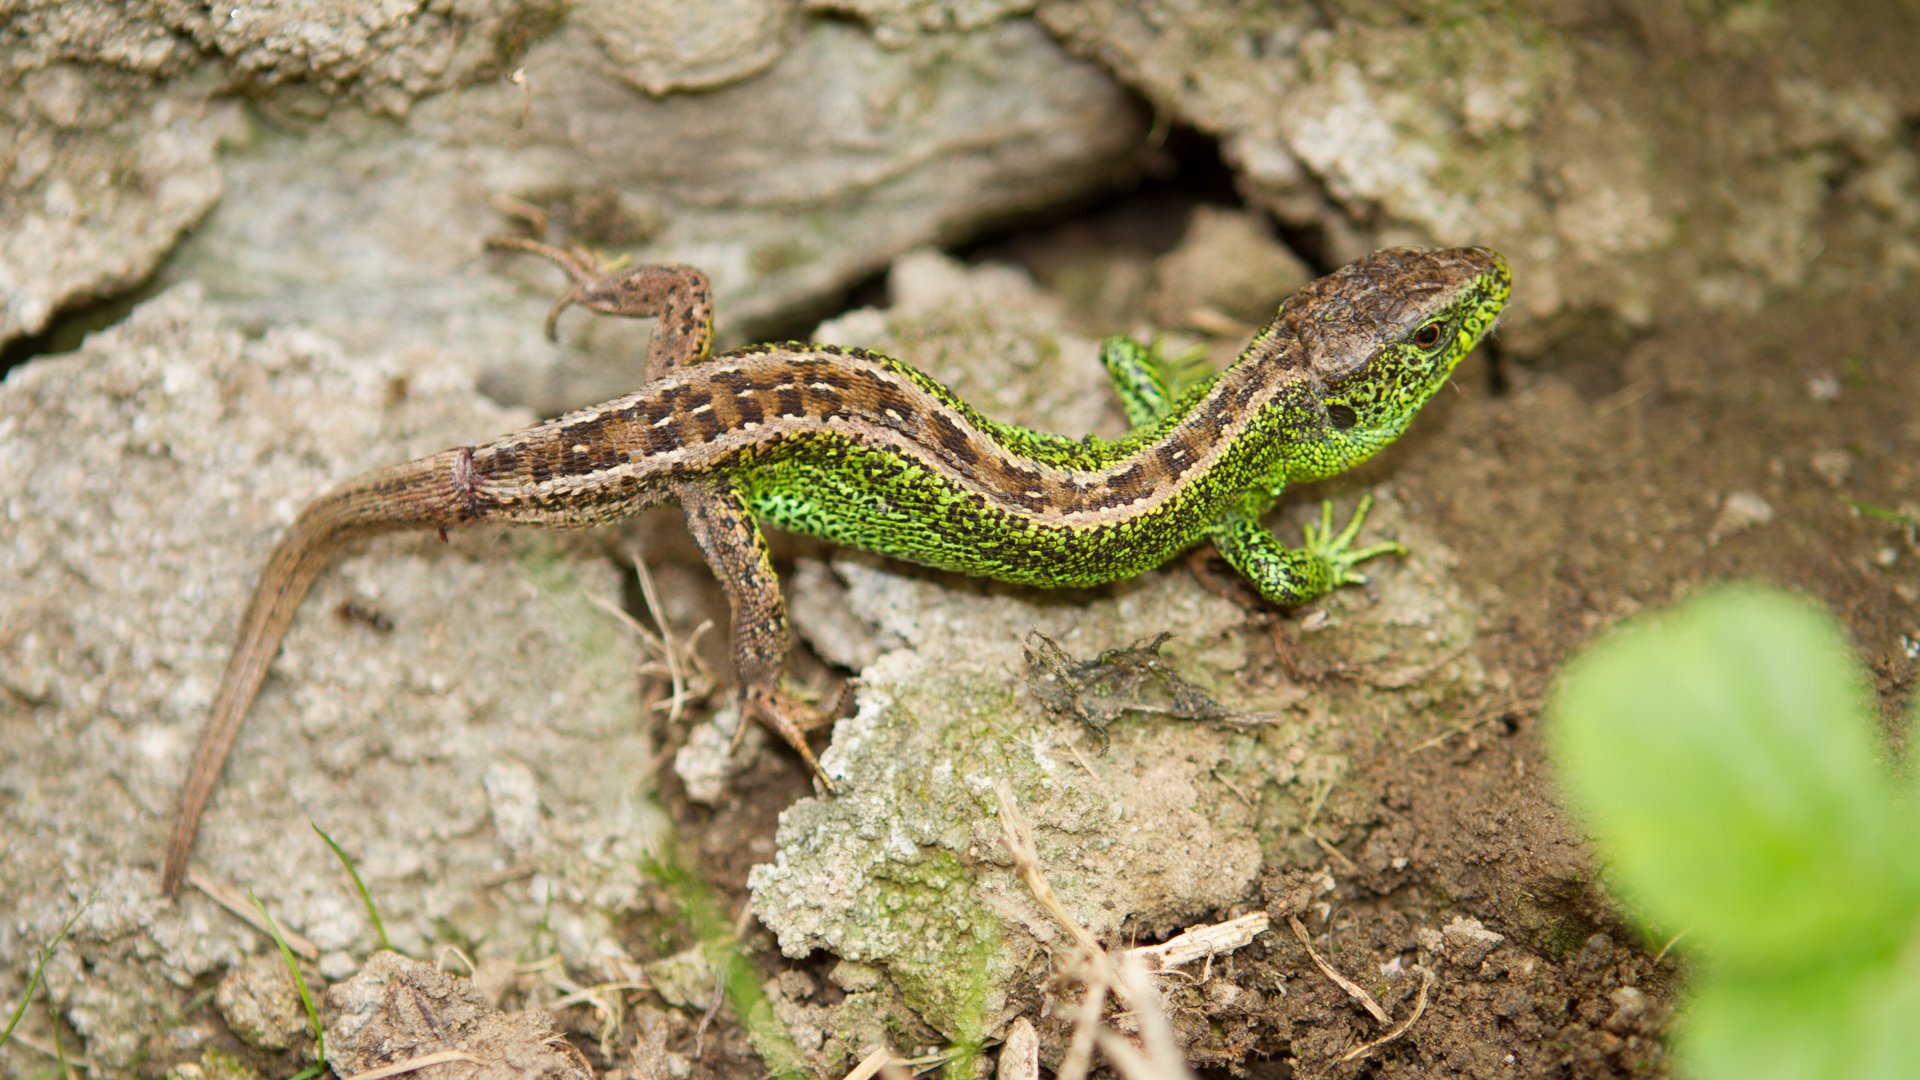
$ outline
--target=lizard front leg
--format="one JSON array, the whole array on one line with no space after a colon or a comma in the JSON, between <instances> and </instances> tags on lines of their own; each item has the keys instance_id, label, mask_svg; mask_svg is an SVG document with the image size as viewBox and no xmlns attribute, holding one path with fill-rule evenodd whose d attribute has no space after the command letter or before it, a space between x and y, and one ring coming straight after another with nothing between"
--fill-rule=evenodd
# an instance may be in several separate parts
<instances>
[{"instance_id":1,"label":"lizard front leg","mask_svg":"<svg viewBox=\"0 0 1920 1080\"><path fill-rule=\"evenodd\" d=\"M1290 549L1255 519L1238 513L1225 517L1208 535L1221 555L1269 601L1280 606L1296 606L1312 601L1344 584L1363 583L1367 578L1354 568L1360 563L1383 554L1406 552L1405 546L1393 540L1357 548L1352 546L1372 505L1372 496L1364 496L1348 525L1336 532L1333 527L1331 502L1323 502L1320 526L1306 526L1303 547Z\"/></svg>"}]
</instances>

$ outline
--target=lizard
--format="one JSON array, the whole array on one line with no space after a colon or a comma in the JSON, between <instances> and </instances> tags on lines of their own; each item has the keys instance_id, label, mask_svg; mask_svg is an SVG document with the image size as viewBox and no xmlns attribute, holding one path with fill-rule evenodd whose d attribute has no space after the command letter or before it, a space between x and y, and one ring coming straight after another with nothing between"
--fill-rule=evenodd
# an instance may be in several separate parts
<instances>
[{"instance_id":1,"label":"lizard","mask_svg":"<svg viewBox=\"0 0 1920 1080\"><path fill-rule=\"evenodd\" d=\"M1115 336L1099 352L1131 429L1121 439L1058 436L988 419L931 376L894 358L861 349L807 343L761 344L713 355L714 301L708 278L692 266L660 264L605 270L582 251L511 238L497 243L552 259L573 281L546 316L549 338L568 307L655 320L638 391L492 439L364 473L308 503L276 543L259 578L180 795L164 862L163 890L177 892L204 807L303 596L343 545L370 534L494 523L563 527L607 523L663 501L676 502L729 600L735 679L742 711L777 732L831 790L804 736L821 718L783 686L790 637L762 523L941 569L1043 588L1091 586L1140 574L1205 541L1272 604L1294 607L1364 578L1358 564L1405 548L1391 541L1356 547L1370 498L1336 531L1329 502L1299 548L1289 548L1260 522L1286 486L1328 478L1361 463L1395 440L1498 319L1512 284L1505 258L1486 248L1379 250L1308 284L1286 299L1226 370L1187 385L1157 349Z\"/></svg>"}]
</instances>

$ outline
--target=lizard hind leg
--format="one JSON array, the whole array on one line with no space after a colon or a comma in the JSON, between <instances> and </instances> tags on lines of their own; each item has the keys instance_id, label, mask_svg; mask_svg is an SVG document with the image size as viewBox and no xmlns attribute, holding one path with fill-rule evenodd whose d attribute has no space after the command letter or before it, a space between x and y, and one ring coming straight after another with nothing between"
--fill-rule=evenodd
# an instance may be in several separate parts
<instances>
[{"instance_id":1,"label":"lizard hind leg","mask_svg":"<svg viewBox=\"0 0 1920 1080\"><path fill-rule=\"evenodd\" d=\"M763 534L736 493L716 482L688 482L677 485L674 493L684 511L691 532L728 597L731 615L732 650L744 725L750 718L759 720L791 746L830 794L835 789L806 742L806 733L824 724L825 717L784 689L784 675L790 644L783 599Z\"/></svg>"},{"instance_id":2,"label":"lizard hind leg","mask_svg":"<svg viewBox=\"0 0 1920 1080\"><path fill-rule=\"evenodd\" d=\"M657 319L650 341L645 374L650 382L672 368L700 362L711 354L714 329L714 304L710 281L698 268L675 264L654 264L632 267L599 263L581 248L562 248L519 237L497 237L486 241L491 248L522 251L540 256L559 266L573 280L573 287L550 307L544 328L549 339L555 338L558 317L576 303L602 314L633 318Z\"/></svg>"},{"instance_id":3,"label":"lizard hind leg","mask_svg":"<svg viewBox=\"0 0 1920 1080\"><path fill-rule=\"evenodd\" d=\"M1124 335L1112 335L1102 342L1099 358L1121 403L1130 427L1137 431L1153 427L1171 414L1182 397L1199 384L1211 381L1214 375L1207 362L1204 348L1196 348L1170 356L1164 353L1158 340L1142 343Z\"/></svg>"}]
</instances>

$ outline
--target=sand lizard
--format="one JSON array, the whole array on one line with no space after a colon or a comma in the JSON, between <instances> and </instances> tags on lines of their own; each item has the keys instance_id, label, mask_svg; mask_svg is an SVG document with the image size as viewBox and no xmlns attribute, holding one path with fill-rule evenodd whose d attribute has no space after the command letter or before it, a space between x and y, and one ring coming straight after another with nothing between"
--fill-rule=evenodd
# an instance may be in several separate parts
<instances>
[{"instance_id":1,"label":"sand lizard","mask_svg":"<svg viewBox=\"0 0 1920 1080\"><path fill-rule=\"evenodd\" d=\"M655 265L604 273L581 254L516 241L562 265L575 284L548 315L548 331L567 306L656 320L639 391L474 446L457 448L354 477L307 505L281 537L263 570L183 789L162 875L168 893L177 889L206 800L302 597L343 543L373 533L494 522L576 527L612 521L664 500L676 501L730 601L736 678L744 712L774 729L818 772L803 733L818 717L781 687L789 641L783 602L759 522L947 570L1041 587L1089 586L1137 575L1206 540L1270 602L1296 606L1361 577L1355 565L1400 545L1353 546L1368 504L1336 533L1328 515L1291 550L1259 522L1286 484L1327 478L1362 462L1395 439L1494 323L1508 296L1511 272L1502 257L1486 248L1378 251L1293 294L1226 371L1186 388L1156 351L1112 337L1100 352L1132 428L1122 439L1068 438L988 420L927 374L879 353L817 344L764 344L710 356L714 309L707 277L689 266Z\"/></svg>"}]
</instances>

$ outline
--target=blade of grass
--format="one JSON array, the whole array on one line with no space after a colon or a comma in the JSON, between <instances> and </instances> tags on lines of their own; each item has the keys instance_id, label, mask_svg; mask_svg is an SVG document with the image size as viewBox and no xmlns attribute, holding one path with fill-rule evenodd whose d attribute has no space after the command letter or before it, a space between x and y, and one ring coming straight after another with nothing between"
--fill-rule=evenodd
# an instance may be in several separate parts
<instances>
[{"instance_id":1,"label":"blade of grass","mask_svg":"<svg viewBox=\"0 0 1920 1080\"><path fill-rule=\"evenodd\" d=\"M42 981L41 988L47 1007L56 1060L61 1074L69 1080L74 1080L75 1072L65 1055L59 1015L56 1005L52 997L50 985Z\"/></svg>"},{"instance_id":2,"label":"blade of grass","mask_svg":"<svg viewBox=\"0 0 1920 1080\"><path fill-rule=\"evenodd\" d=\"M364 905L375 930L382 950L390 950L391 947L375 905L354 863L335 840L311 820L310 825L332 851L348 873Z\"/></svg>"},{"instance_id":3,"label":"blade of grass","mask_svg":"<svg viewBox=\"0 0 1920 1080\"><path fill-rule=\"evenodd\" d=\"M15 1028L25 1012L41 982L46 964L77 921L93 903L97 893L88 898L66 921L52 939L45 943L39 952L28 984L23 993L19 1003L13 1011L4 1030L0 1030L0 1047L4 1047L10 1039Z\"/></svg>"},{"instance_id":4,"label":"blade of grass","mask_svg":"<svg viewBox=\"0 0 1920 1080\"><path fill-rule=\"evenodd\" d=\"M1845 496L1839 496L1839 501L1866 516L1882 521L1914 527L1920 527L1920 520L1911 515L1905 514L1898 511L1871 504Z\"/></svg>"},{"instance_id":5,"label":"blade of grass","mask_svg":"<svg viewBox=\"0 0 1920 1080\"><path fill-rule=\"evenodd\" d=\"M670 852L659 860L650 861L646 868L678 904L710 966L718 974L723 993L738 1015L748 1038L771 1075L783 1078L800 1078L808 1075L790 1034L777 1019L752 964L740 947L731 920L711 886L693 870L678 864Z\"/></svg>"},{"instance_id":6,"label":"blade of grass","mask_svg":"<svg viewBox=\"0 0 1920 1080\"><path fill-rule=\"evenodd\" d=\"M543 937L550 932L550 920L553 906L554 892L551 882L549 882L541 918L531 934L528 941L519 954L517 962L524 965L530 963L539 955L538 949Z\"/></svg>"},{"instance_id":7,"label":"blade of grass","mask_svg":"<svg viewBox=\"0 0 1920 1080\"><path fill-rule=\"evenodd\" d=\"M276 923L256 895L249 889L248 896L257 912L268 928L270 934L278 947L291 974L308 1016L310 1027L315 1036L315 1065L296 1076L293 1080L300 1080L325 1070L324 1033L309 989L292 950Z\"/></svg>"}]
</instances>

